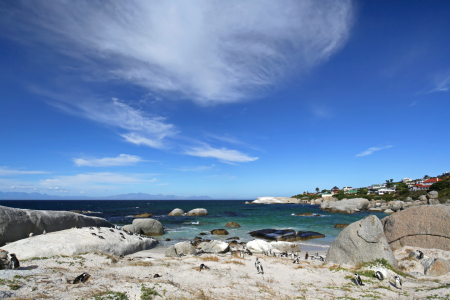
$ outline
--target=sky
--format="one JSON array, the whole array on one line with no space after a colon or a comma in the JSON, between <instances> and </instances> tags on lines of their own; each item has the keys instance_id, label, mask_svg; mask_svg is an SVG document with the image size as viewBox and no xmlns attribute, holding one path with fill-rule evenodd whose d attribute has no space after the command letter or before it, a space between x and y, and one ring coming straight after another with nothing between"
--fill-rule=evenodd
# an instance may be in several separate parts
<instances>
[{"instance_id":1,"label":"sky","mask_svg":"<svg viewBox=\"0 0 450 300\"><path fill-rule=\"evenodd\" d=\"M263 196L289 197L303 192L347 186L362 187L390 179L421 178L425 175L434 176L450 170L450 100L450 2L444 1L257 0L203 1L103 1L13 0L0 2L0 191L38 193L67 196L105 196L130 193L141 193L186 196L207 196L217 199L252 199Z\"/></svg>"}]
</instances>

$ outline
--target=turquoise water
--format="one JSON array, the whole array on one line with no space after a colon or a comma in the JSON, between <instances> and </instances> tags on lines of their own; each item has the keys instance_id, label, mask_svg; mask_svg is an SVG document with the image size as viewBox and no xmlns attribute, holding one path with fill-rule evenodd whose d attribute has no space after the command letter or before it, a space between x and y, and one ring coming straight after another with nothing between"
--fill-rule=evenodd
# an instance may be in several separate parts
<instances>
[{"instance_id":1,"label":"turquoise water","mask_svg":"<svg viewBox=\"0 0 450 300\"><path fill-rule=\"evenodd\" d=\"M226 229L230 234L226 236L208 235L201 237L213 239L225 239L237 236L242 241L248 241L253 239L248 233L255 230L271 228L280 229L293 229L299 231L313 231L325 234L324 238L307 240L299 243L311 246L328 247L342 230L333 228L336 223L351 223L361 219L370 214L375 214L381 219L387 215L382 213L362 212L350 215L331 213L320 210L319 205L293 204L279 204L261 205L245 204L244 200L180 201L157 201L153 200L131 201L108 200L100 201L52 201L48 200L10 201L1 200L0 205L11 207L47 210L89 210L95 212L90 216L96 216L104 218L117 225L123 225L132 223L133 215L148 212L153 214L153 218L159 220L168 231L163 235L155 238L161 241L162 245L172 244L180 241L193 239L202 232L208 232L214 229ZM173 217L166 215L175 208L180 208L186 212L195 208L204 208L208 210L209 215L200 217ZM230 221L239 223L241 228L225 228L225 224ZM300 217L291 214L310 212L321 216ZM166 243L167 237L173 240Z\"/></svg>"}]
</instances>

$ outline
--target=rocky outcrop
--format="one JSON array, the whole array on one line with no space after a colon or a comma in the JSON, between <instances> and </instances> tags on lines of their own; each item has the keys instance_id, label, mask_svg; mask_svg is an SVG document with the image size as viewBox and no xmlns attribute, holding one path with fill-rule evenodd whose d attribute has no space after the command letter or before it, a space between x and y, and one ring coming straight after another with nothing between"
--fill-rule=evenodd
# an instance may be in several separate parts
<instances>
[{"instance_id":1,"label":"rocky outcrop","mask_svg":"<svg viewBox=\"0 0 450 300\"><path fill-rule=\"evenodd\" d=\"M20 240L2 247L2 248L10 253L15 253L18 259L28 259L36 257L50 257L58 255L62 255L71 256L89 252L96 252L105 253L113 255L126 255L145 250L155 247L159 242L152 238L143 238L141 239L137 236L124 234L125 240L120 234L121 230L112 229L104 227L90 229L86 227L79 229L71 229L49 233Z\"/></svg>"},{"instance_id":2,"label":"rocky outcrop","mask_svg":"<svg viewBox=\"0 0 450 300\"><path fill-rule=\"evenodd\" d=\"M433 205L431 206L422 206L412 207L406 210L401 211L382 219L383 229L390 247L394 250L406 246L441 249L446 251L450 251L450 207L443 205Z\"/></svg>"},{"instance_id":3,"label":"rocky outcrop","mask_svg":"<svg viewBox=\"0 0 450 300\"><path fill-rule=\"evenodd\" d=\"M269 252L272 248L272 246L267 242L263 240L256 239L247 243L247 249L253 253L258 253Z\"/></svg>"},{"instance_id":4,"label":"rocky outcrop","mask_svg":"<svg viewBox=\"0 0 450 300\"><path fill-rule=\"evenodd\" d=\"M77 227L100 226L103 227L115 227L111 223L102 218L85 216L77 213L62 211L52 211L20 209L0 206L0 247L6 243L14 242L21 239L28 238L31 232L35 236L42 234L45 230L48 233L67 229Z\"/></svg>"},{"instance_id":5,"label":"rocky outcrop","mask_svg":"<svg viewBox=\"0 0 450 300\"><path fill-rule=\"evenodd\" d=\"M8 251L7 251L0 249L0 270L7 269L9 269L10 265L10 261L8 257Z\"/></svg>"},{"instance_id":6,"label":"rocky outcrop","mask_svg":"<svg viewBox=\"0 0 450 300\"><path fill-rule=\"evenodd\" d=\"M186 242L181 242L174 245L175 250L178 256L179 255L181 254L186 255L194 255L196 254L196 250L194 246L188 241L184 241Z\"/></svg>"},{"instance_id":7,"label":"rocky outcrop","mask_svg":"<svg viewBox=\"0 0 450 300\"><path fill-rule=\"evenodd\" d=\"M326 261L327 263L346 264L355 265L359 263L368 262L378 259L386 259L388 263L397 268L397 262L384 234L382 224L376 216L372 215L359 221L352 223L339 234L330 247L328 251Z\"/></svg>"},{"instance_id":8,"label":"rocky outcrop","mask_svg":"<svg viewBox=\"0 0 450 300\"><path fill-rule=\"evenodd\" d=\"M278 241L276 242L270 242L270 245L272 249L276 249L280 251L281 252L289 252L287 253L295 252L299 252L301 251L299 245L289 242Z\"/></svg>"},{"instance_id":9,"label":"rocky outcrop","mask_svg":"<svg viewBox=\"0 0 450 300\"><path fill-rule=\"evenodd\" d=\"M164 229L162 225L159 221L152 219L146 218L144 219L134 219L131 225L127 225L123 226L123 229L132 233L142 234L150 236L160 235L164 234Z\"/></svg>"},{"instance_id":10,"label":"rocky outcrop","mask_svg":"<svg viewBox=\"0 0 450 300\"><path fill-rule=\"evenodd\" d=\"M202 250L207 253L224 253L229 251L229 244L225 242L223 242L216 240L212 240L212 241L205 244L201 249Z\"/></svg>"},{"instance_id":11,"label":"rocky outcrop","mask_svg":"<svg viewBox=\"0 0 450 300\"><path fill-rule=\"evenodd\" d=\"M174 246L170 246L164 250L164 253L166 257L176 257L177 255L177 254L176 250Z\"/></svg>"},{"instance_id":12,"label":"rocky outcrop","mask_svg":"<svg viewBox=\"0 0 450 300\"><path fill-rule=\"evenodd\" d=\"M167 215L172 216L182 216L184 213L184 211L178 208L177 208L173 210Z\"/></svg>"},{"instance_id":13,"label":"rocky outcrop","mask_svg":"<svg viewBox=\"0 0 450 300\"><path fill-rule=\"evenodd\" d=\"M367 199L363 198L356 198L352 199L348 199L334 202L327 200L322 203L320 207L323 210L329 211L333 213L342 213L351 214L367 209L369 205L369 201Z\"/></svg>"},{"instance_id":14,"label":"rocky outcrop","mask_svg":"<svg viewBox=\"0 0 450 300\"><path fill-rule=\"evenodd\" d=\"M202 208L197 208L192 210L187 213L186 212L186 216L204 216L208 215L208 213L206 209Z\"/></svg>"},{"instance_id":15,"label":"rocky outcrop","mask_svg":"<svg viewBox=\"0 0 450 300\"><path fill-rule=\"evenodd\" d=\"M229 234L227 230L223 229L215 229L211 231L211 234L216 235L227 235Z\"/></svg>"},{"instance_id":16,"label":"rocky outcrop","mask_svg":"<svg viewBox=\"0 0 450 300\"><path fill-rule=\"evenodd\" d=\"M436 191L431 191L427 193L426 197L429 199L438 199L438 192Z\"/></svg>"},{"instance_id":17,"label":"rocky outcrop","mask_svg":"<svg viewBox=\"0 0 450 300\"><path fill-rule=\"evenodd\" d=\"M239 224L235 222L229 222L224 226L227 227L232 227L237 228L241 227L240 224Z\"/></svg>"},{"instance_id":18,"label":"rocky outcrop","mask_svg":"<svg viewBox=\"0 0 450 300\"><path fill-rule=\"evenodd\" d=\"M422 259L421 262L424 268L424 273L426 276L430 276L435 277L444 275L450 272L450 262L447 260L440 258L429 258L427 259Z\"/></svg>"},{"instance_id":19,"label":"rocky outcrop","mask_svg":"<svg viewBox=\"0 0 450 300\"><path fill-rule=\"evenodd\" d=\"M306 240L314 238L321 238L326 236L318 232L306 231L300 231L296 232L295 230L289 229L263 229L261 230L253 231L249 233L251 236L268 240L283 241L287 241L291 242L295 241Z\"/></svg>"},{"instance_id":20,"label":"rocky outcrop","mask_svg":"<svg viewBox=\"0 0 450 300\"><path fill-rule=\"evenodd\" d=\"M251 202L247 202L245 203L252 204L296 204L301 203L301 200L296 198L280 197L258 197L257 199Z\"/></svg>"}]
</instances>

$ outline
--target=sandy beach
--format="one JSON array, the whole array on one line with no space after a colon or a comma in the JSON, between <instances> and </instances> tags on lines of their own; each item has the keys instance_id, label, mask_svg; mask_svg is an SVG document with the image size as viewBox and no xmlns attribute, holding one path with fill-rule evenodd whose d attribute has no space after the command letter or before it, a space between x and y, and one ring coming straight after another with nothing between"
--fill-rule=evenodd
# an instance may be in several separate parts
<instances>
[{"instance_id":1,"label":"sandy beach","mask_svg":"<svg viewBox=\"0 0 450 300\"><path fill-rule=\"evenodd\" d=\"M393 284L394 272L388 270L388 278L382 281L366 276L368 267L353 267L345 265L326 264L317 260L304 260L305 251L301 252L302 258L299 264L294 264L291 259L270 257L258 254L241 258L230 253L214 255L204 254L199 256L165 257L161 246L152 249L135 253L122 258L98 253L93 253L64 257L55 257L22 261L20 270L0 270L0 298L23 299L106 299L125 295L130 299L140 299L143 294L153 295L143 299L196 299L350 299L371 298L394 299L448 299L450 292L450 274L438 277L418 277L402 276L403 288L398 290ZM399 262L399 269L405 272L422 272L420 263L414 259L409 259L408 255L413 249L408 246L396 251L395 255ZM442 250L420 249L428 256L450 259L450 253ZM74 284L67 283L84 272L90 274L93 278L86 283ZM357 268L365 286L356 286L352 277ZM264 269L264 274L258 274L255 267L256 256L260 260ZM199 267L203 263L210 269L200 271ZM154 279L155 273L162 276ZM318 253L324 255L324 251Z\"/></svg>"}]
</instances>

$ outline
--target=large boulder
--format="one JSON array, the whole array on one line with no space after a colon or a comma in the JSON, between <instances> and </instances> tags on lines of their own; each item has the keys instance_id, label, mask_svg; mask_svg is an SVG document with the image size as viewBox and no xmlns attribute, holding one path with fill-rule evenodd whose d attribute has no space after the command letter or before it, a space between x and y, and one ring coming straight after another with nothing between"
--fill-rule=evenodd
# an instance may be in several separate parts
<instances>
[{"instance_id":1,"label":"large boulder","mask_svg":"<svg viewBox=\"0 0 450 300\"><path fill-rule=\"evenodd\" d=\"M270 242L272 249L276 249L280 251L281 252L287 252L289 253L293 251L294 252L299 252L301 251L299 245L294 243L281 241L277 241L275 242Z\"/></svg>"},{"instance_id":2,"label":"large boulder","mask_svg":"<svg viewBox=\"0 0 450 300\"><path fill-rule=\"evenodd\" d=\"M450 272L450 262L447 260L440 258L430 258L426 259L422 259L422 261L421 262L424 268L424 274L427 276L437 277L438 276L444 275Z\"/></svg>"},{"instance_id":3,"label":"large boulder","mask_svg":"<svg viewBox=\"0 0 450 300\"><path fill-rule=\"evenodd\" d=\"M174 245L177 255L183 254L186 255L194 255L196 254L196 250L194 246L188 241L184 241L186 242L181 242Z\"/></svg>"},{"instance_id":4,"label":"large boulder","mask_svg":"<svg viewBox=\"0 0 450 300\"><path fill-rule=\"evenodd\" d=\"M289 229L262 229L260 230L253 231L248 234L254 237L274 241L286 241L291 242L295 241L306 240L314 238L321 238L326 236L318 232L306 231L300 231L296 232L295 230Z\"/></svg>"},{"instance_id":5,"label":"large boulder","mask_svg":"<svg viewBox=\"0 0 450 300\"><path fill-rule=\"evenodd\" d=\"M151 236L160 235L164 234L164 229L162 225L159 221L152 219L147 218L144 218L140 219L134 219L131 225L127 225L123 226L123 229L132 233L142 234Z\"/></svg>"},{"instance_id":6,"label":"large boulder","mask_svg":"<svg viewBox=\"0 0 450 300\"><path fill-rule=\"evenodd\" d=\"M216 240L212 240L212 241L205 244L201 249L202 250L207 253L224 253L230 250L229 245L229 244L225 242L223 242Z\"/></svg>"},{"instance_id":7,"label":"large boulder","mask_svg":"<svg viewBox=\"0 0 450 300\"><path fill-rule=\"evenodd\" d=\"M341 213L352 214L368 208L369 206L369 200L368 200L364 198L355 198L353 199L349 199L333 202L327 200L322 203L320 207L322 210L326 210L331 212L334 213Z\"/></svg>"},{"instance_id":8,"label":"large boulder","mask_svg":"<svg viewBox=\"0 0 450 300\"><path fill-rule=\"evenodd\" d=\"M184 211L178 208L177 208L173 210L167 215L172 216L182 216L184 213Z\"/></svg>"},{"instance_id":9,"label":"large boulder","mask_svg":"<svg viewBox=\"0 0 450 300\"><path fill-rule=\"evenodd\" d=\"M140 238L137 236L124 234L124 239L120 234L122 230L110 229L105 227L90 229L86 227L78 229L71 229L49 233L24 239L8 244L2 248L10 253L15 253L19 260L24 259L29 259L35 257L50 257L58 255L62 255L71 256L89 252L96 252L105 253L113 255L126 255L153 248L159 243L154 238Z\"/></svg>"},{"instance_id":10,"label":"large boulder","mask_svg":"<svg viewBox=\"0 0 450 300\"><path fill-rule=\"evenodd\" d=\"M443 205L435 205L431 206L417 206L401 211L382 219L383 229L390 247L394 250L406 246L441 249L446 251L450 251L450 207Z\"/></svg>"},{"instance_id":11,"label":"large boulder","mask_svg":"<svg viewBox=\"0 0 450 300\"><path fill-rule=\"evenodd\" d=\"M352 223L341 232L331 245L328 251L326 261L327 263L346 264L355 265L359 263L369 262L378 259L386 259L388 263L394 267L397 267L397 262L384 234L382 224L378 218L374 215L370 215L362 220Z\"/></svg>"},{"instance_id":12,"label":"large boulder","mask_svg":"<svg viewBox=\"0 0 450 300\"><path fill-rule=\"evenodd\" d=\"M172 246L170 246L164 250L164 252L165 256L170 257L176 257L177 255L177 253L175 248L172 244Z\"/></svg>"},{"instance_id":13,"label":"large boulder","mask_svg":"<svg viewBox=\"0 0 450 300\"><path fill-rule=\"evenodd\" d=\"M227 230L223 229L215 229L211 231L211 234L216 235L227 235L229 234Z\"/></svg>"},{"instance_id":14,"label":"large boulder","mask_svg":"<svg viewBox=\"0 0 450 300\"><path fill-rule=\"evenodd\" d=\"M436 191L431 191L427 193L427 198L430 199L438 199L438 192Z\"/></svg>"},{"instance_id":15,"label":"large boulder","mask_svg":"<svg viewBox=\"0 0 450 300\"><path fill-rule=\"evenodd\" d=\"M7 269L9 269L10 263L10 261L8 255L8 251L7 251L0 249L0 270Z\"/></svg>"},{"instance_id":16,"label":"large boulder","mask_svg":"<svg viewBox=\"0 0 450 300\"><path fill-rule=\"evenodd\" d=\"M187 213L186 212L186 216L204 216L208 215L208 213L206 209L202 208L197 208L192 210Z\"/></svg>"},{"instance_id":17,"label":"large boulder","mask_svg":"<svg viewBox=\"0 0 450 300\"><path fill-rule=\"evenodd\" d=\"M403 209L404 202L403 201L395 200L390 202L389 201L388 208L395 212L399 211L399 210Z\"/></svg>"},{"instance_id":18,"label":"large boulder","mask_svg":"<svg viewBox=\"0 0 450 300\"><path fill-rule=\"evenodd\" d=\"M28 238L31 232L35 236L42 234L45 230L47 233L69 229L75 227L87 227L91 226L114 227L114 225L102 218L95 217L91 217L76 213L64 211L52 211L20 209L0 206L0 247L6 243L14 242L21 239Z\"/></svg>"},{"instance_id":19,"label":"large boulder","mask_svg":"<svg viewBox=\"0 0 450 300\"><path fill-rule=\"evenodd\" d=\"M250 204L296 204L301 203L301 200L296 198L280 197L258 197L257 199L249 203Z\"/></svg>"},{"instance_id":20,"label":"large boulder","mask_svg":"<svg viewBox=\"0 0 450 300\"><path fill-rule=\"evenodd\" d=\"M258 253L269 252L272 248L271 244L263 240L256 239L256 240L251 241L246 244L248 250L252 252L253 253Z\"/></svg>"}]
</instances>

